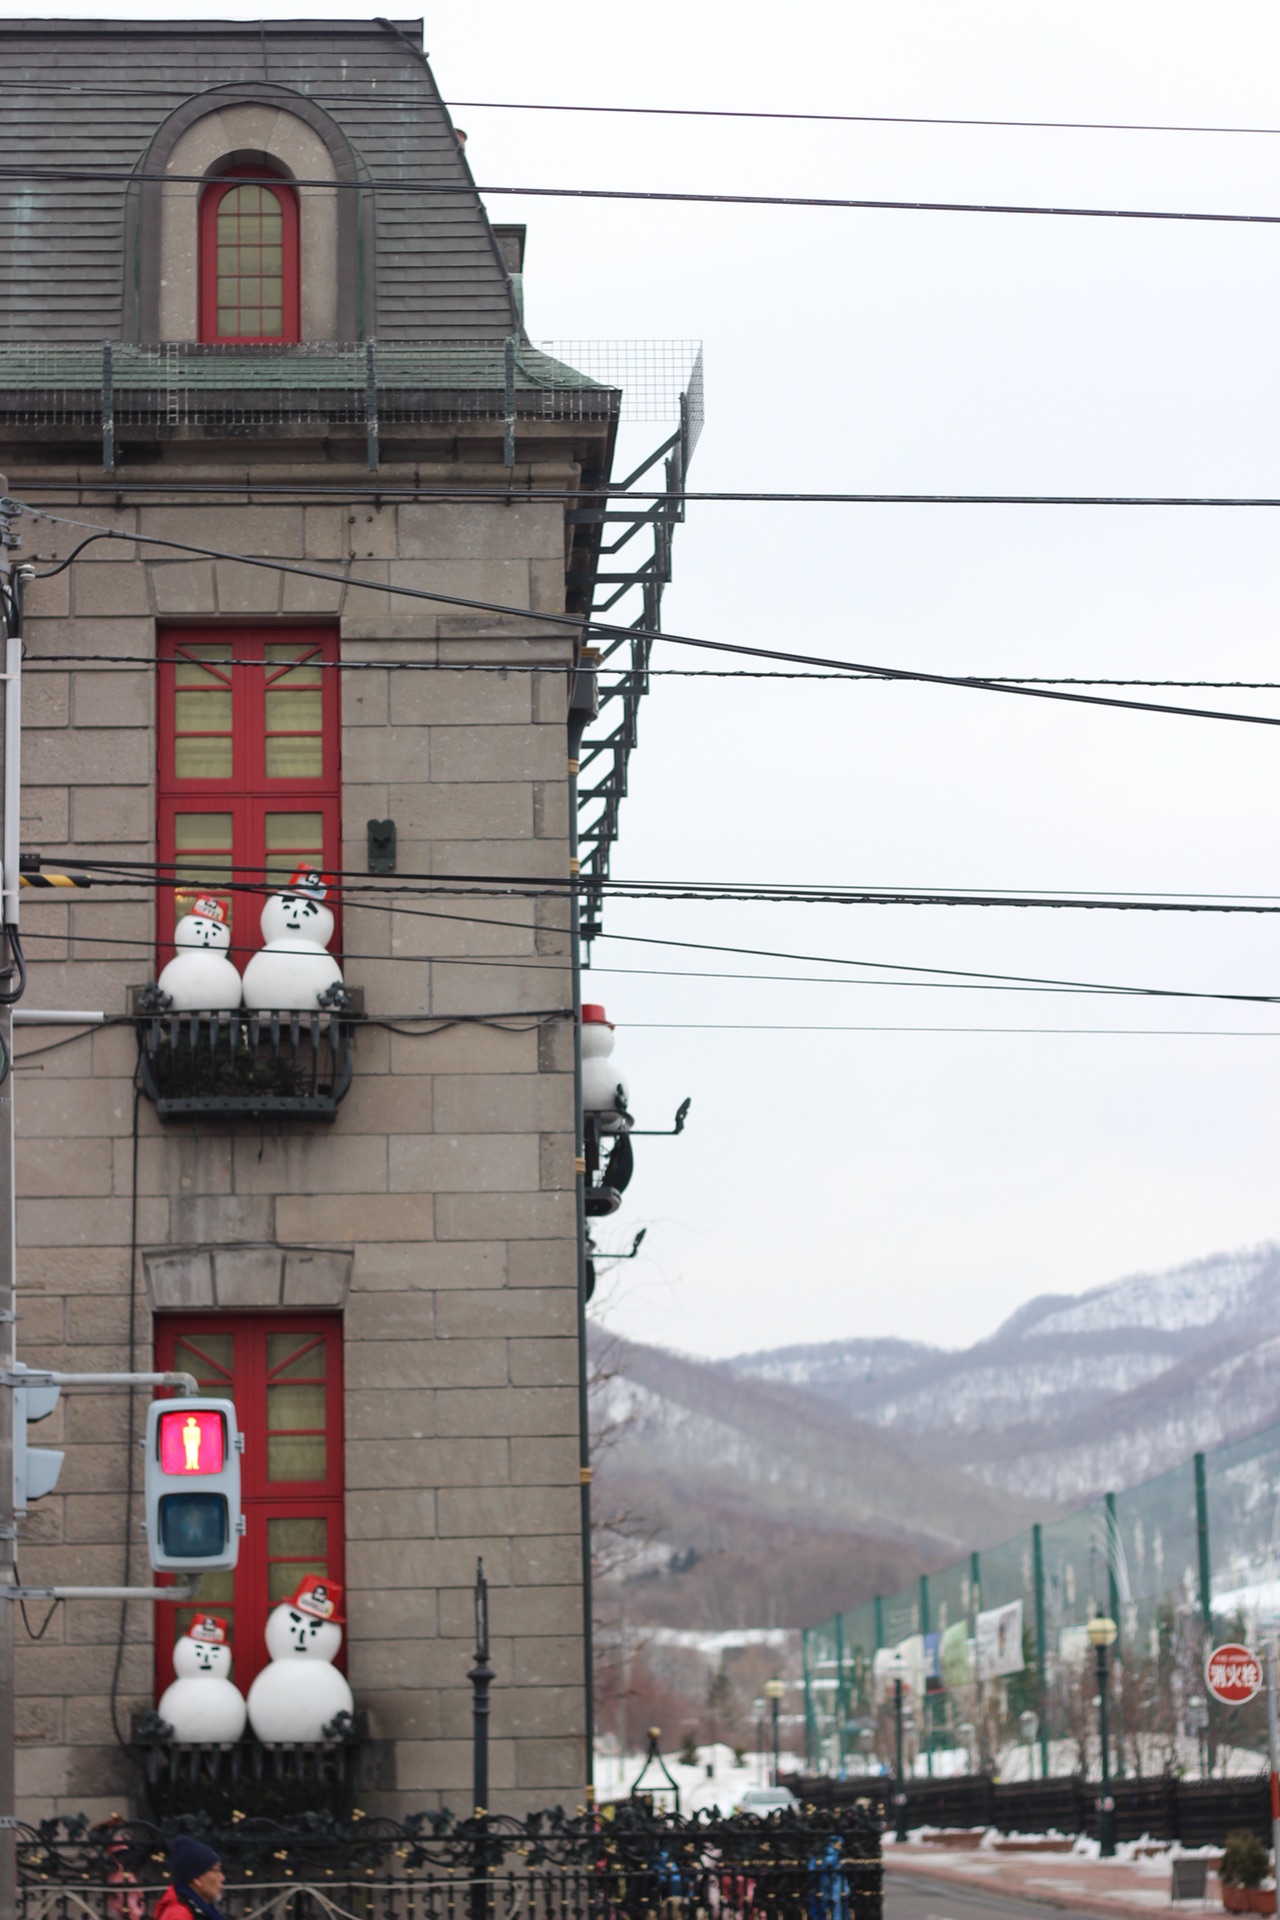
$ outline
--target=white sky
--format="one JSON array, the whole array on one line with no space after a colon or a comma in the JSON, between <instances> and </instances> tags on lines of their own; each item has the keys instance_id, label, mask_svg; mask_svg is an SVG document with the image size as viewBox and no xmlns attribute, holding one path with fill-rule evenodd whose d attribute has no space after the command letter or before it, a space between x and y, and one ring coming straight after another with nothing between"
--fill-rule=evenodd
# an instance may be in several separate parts
<instances>
[{"instance_id":1,"label":"white sky","mask_svg":"<svg viewBox=\"0 0 1280 1920\"><path fill-rule=\"evenodd\" d=\"M609 1007L642 1124L663 1124L686 1093L695 1103L682 1141L642 1141L626 1207L599 1235L616 1247L646 1224L644 1256L604 1282L608 1322L633 1336L712 1355L801 1340L893 1333L958 1345L987 1333L1021 1301L1277 1234L1279 1011L1031 995L599 975L590 990ZM494 218L528 221L526 316L534 338L703 337L709 422L690 479L699 488L1280 494L1279 228L489 199ZM1087 710L922 687L668 680L647 701L614 872L633 877L1277 894L1277 736L1269 729ZM664 623L685 632L958 672L1280 679L1280 513L710 505L693 508L678 540ZM900 0L593 8L489 2L428 17L425 42L444 97L1276 126L1280 17L1272 6ZM503 113L459 108L477 181L1280 212L1280 138L714 122ZM637 903L608 909L611 930L837 955L1206 990L1275 991L1277 921L1078 913ZM707 1022L1225 1029L1268 1038L708 1031ZM767 970L772 964L603 944L600 964ZM1279 694L1162 696L1280 714Z\"/></svg>"}]
</instances>

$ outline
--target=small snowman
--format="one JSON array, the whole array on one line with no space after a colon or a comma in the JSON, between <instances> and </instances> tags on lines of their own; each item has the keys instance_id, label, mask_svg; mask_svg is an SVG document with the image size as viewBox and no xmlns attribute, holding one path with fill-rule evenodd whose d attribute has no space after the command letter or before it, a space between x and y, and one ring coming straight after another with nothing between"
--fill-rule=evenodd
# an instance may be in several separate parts
<instances>
[{"instance_id":1,"label":"small snowman","mask_svg":"<svg viewBox=\"0 0 1280 1920\"><path fill-rule=\"evenodd\" d=\"M287 889L268 897L260 921L264 945L247 963L243 981L243 1005L257 1011L306 1010L334 1003L334 989L342 990L342 972L336 960L326 950L335 928L334 914L325 903L329 887L324 876L305 866L295 872Z\"/></svg>"},{"instance_id":2,"label":"small snowman","mask_svg":"<svg viewBox=\"0 0 1280 1920\"><path fill-rule=\"evenodd\" d=\"M231 944L225 902L213 896L198 896L193 901L190 910L179 919L174 936L176 954L159 975L158 989L176 1011L230 1011L241 1005L242 979L228 956Z\"/></svg>"},{"instance_id":3,"label":"small snowman","mask_svg":"<svg viewBox=\"0 0 1280 1920\"><path fill-rule=\"evenodd\" d=\"M353 1714L354 1700L346 1678L331 1665L341 1645L341 1585L310 1574L303 1579L291 1601L275 1607L268 1619L264 1638L272 1661L254 1679L248 1695L248 1716L255 1735L265 1744L318 1743L325 1738L325 1729L340 1713Z\"/></svg>"},{"instance_id":4,"label":"small snowman","mask_svg":"<svg viewBox=\"0 0 1280 1920\"><path fill-rule=\"evenodd\" d=\"M242 1736L246 1722L246 1701L229 1678L232 1661L225 1618L212 1615L197 1615L184 1635L175 1643L173 1661L176 1677L161 1697L158 1710L161 1719L170 1724L174 1743L235 1743Z\"/></svg>"},{"instance_id":5,"label":"small snowman","mask_svg":"<svg viewBox=\"0 0 1280 1920\"><path fill-rule=\"evenodd\" d=\"M609 1058L614 1046L614 1030L602 1005L585 1003L581 1010L582 1096L584 1112L595 1118L602 1133L620 1133L629 1130L631 1120L627 1108L627 1087L615 1064Z\"/></svg>"}]
</instances>

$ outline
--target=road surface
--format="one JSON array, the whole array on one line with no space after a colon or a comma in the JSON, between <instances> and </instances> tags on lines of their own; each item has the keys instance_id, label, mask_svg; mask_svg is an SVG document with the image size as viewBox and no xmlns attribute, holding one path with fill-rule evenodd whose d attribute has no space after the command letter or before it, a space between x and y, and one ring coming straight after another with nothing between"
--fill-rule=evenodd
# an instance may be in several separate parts
<instances>
[{"instance_id":1,"label":"road surface","mask_svg":"<svg viewBox=\"0 0 1280 1920\"><path fill-rule=\"evenodd\" d=\"M1096 1915L1073 1916L1059 1907L1002 1895L993 1889L979 1884L951 1886L893 1870L884 1875L884 1920L1096 1920Z\"/></svg>"}]
</instances>

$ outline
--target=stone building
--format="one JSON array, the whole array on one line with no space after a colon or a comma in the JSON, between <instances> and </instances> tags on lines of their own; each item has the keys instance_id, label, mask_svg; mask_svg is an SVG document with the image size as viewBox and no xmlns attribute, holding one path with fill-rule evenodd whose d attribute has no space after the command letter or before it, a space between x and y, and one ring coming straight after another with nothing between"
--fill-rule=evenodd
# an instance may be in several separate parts
<instances>
[{"instance_id":1,"label":"stone building","mask_svg":"<svg viewBox=\"0 0 1280 1920\"><path fill-rule=\"evenodd\" d=\"M0 462L22 513L25 613L23 846L60 871L96 861L89 890L23 893L27 1010L102 1013L99 1025L18 1031L19 1355L28 1364L87 1370L180 1366L234 1397L244 1432L246 1536L237 1574L208 1578L199 1604L230 1620L239 1685L261 1665L265 1611L313 1572L345 1587L345 1666L368 1731L359 1754L361 1805L393 1812L469 1799L472 1584L480 1554L492 1587L494 1806L580 1802L585 1782L573 972L565 883L572 856L567 732L581 629L542 617L587 610L601 529L577 508L609 472L619 395L533 351L520 320L523 229L491 226L421 49L420 23L13 21L5 26L4 161L4 275L0 283ZM81 1601L60 1606L41 1639L17 1629L21 1815L137 1806L135 1727L169 1677L177 1607ZM197 894L223 900L239 966L256 950L261 892L307 866L330 874L350 1009L297 1030L136 1017ZM136 1443L147 1397L70 1390L36 1440L67 1449L59 1485L20 1526L20 1577L30 1584L147 1582ZM143 539L83 541L98 527Z\"/></svg>"}]
</instances>

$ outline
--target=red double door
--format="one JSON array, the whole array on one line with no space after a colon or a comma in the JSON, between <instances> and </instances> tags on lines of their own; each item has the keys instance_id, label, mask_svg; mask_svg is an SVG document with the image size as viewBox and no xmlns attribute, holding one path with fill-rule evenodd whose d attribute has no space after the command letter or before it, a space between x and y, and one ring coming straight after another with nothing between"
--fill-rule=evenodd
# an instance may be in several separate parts
<instances>
[{"instance_id":1,"label":"red double door","mask_svg":"<svg viewBox=\"0 0 1280 1920\"><path fill-rule=\"evenodd\" d=\"M172 1648L198 1610L226 1617L233 1654L232 1678L243 1693L268 1659L263 1637L269 1610L292 1595L305 1573L344 1582L344 1548L341 1318L336 1315L287 1315L165 1317L156 1322L156 1366L194 1374L203 1392L232 1399L245 1444L242 1459L242 1501L246 1527L236 1571L205 1575L195 1604L155 1606L155 1665L157 1698L173 1677Z\"/></svg>"}]
</instances>

